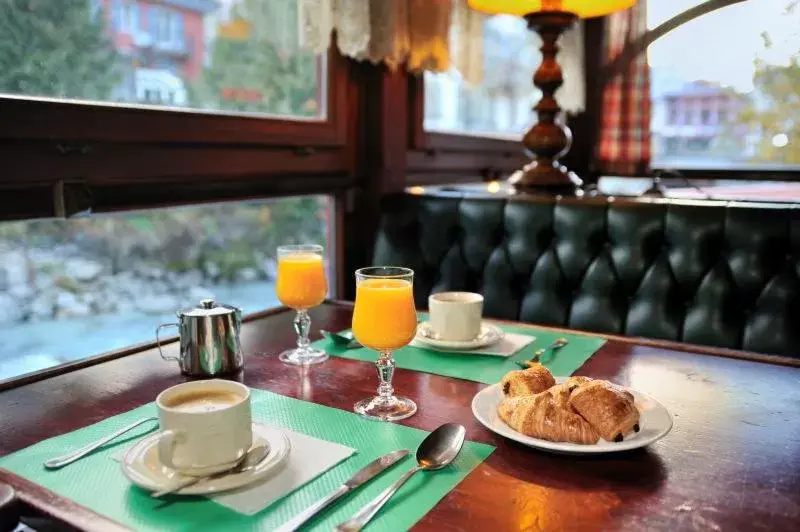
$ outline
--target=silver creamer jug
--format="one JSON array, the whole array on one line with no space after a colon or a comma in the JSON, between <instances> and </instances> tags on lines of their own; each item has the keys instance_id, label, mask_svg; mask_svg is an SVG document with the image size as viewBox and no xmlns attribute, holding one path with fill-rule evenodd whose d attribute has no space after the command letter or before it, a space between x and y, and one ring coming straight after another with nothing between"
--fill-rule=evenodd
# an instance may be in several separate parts
<instances>
[{"instance_id":1,"label":"silver creamer jug","mask_svg":"<svg viewBox=\"0 0 800 532\"><path fill-rule=\"evenodd\" d=\"M177 311L179 323L160 324L156 330L156 340L162 359L178 361L182 373L192 376L213 376L236 372L243 367L243 357L240 343L241 309L233 306L218 304L212 299L203 299L199 307ZM179 328L180 344L180 352L178 357L166 356L161 349L159 333L164 327L175 327Z\"/></svg>"}]
</instances>

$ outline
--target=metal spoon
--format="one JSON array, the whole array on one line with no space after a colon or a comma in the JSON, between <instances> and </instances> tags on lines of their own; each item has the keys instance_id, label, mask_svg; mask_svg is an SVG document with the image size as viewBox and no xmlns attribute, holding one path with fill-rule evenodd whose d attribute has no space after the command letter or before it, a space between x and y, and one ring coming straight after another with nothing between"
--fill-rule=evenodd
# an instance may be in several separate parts
<instances>
[{"instance_id":1,"label":"metal spoon","mask_svg":"<svg viewBox=\"0 0 800 532\"><path fill-rule=\"evenodd\" d=\"M534 356L531 362L538 362L545 353L550 350L554 352L562 348L568 344L568 340L565 338L557 338L553 343L548 346L544 348L539 349L534 352Z\"/></svg>"},{"instance_id":2,"label":"metal spoon","mask_svg":"<svg viewBox=\"0 0 800 532\"><path fill-rule=\"evenodd\" d=\"M344 334L331 332L324 330L320 330L320 333L326 338L330 340L339 347L347 349L359 348L363 346L352 336L352 333Z\"/></svg>"},{"instance_id":3,"label":"metal spoon","mask_svg":"<svg viewBox=\"0 0 800 532\"><path fill-rule=\"evenodd\" d=\"M148 417L139 420L103 438L78 449L65 455L49 459L43 463L44 467L48 469L58 469L76 461L102 446L131 430L149 421L157 421L157 417Z\"/></svg>"},{"instance_id":4,"label":"metal spoon","mask_svg":"<svg viewBox=\"0 0 800 532\"><path fill-rule=\"evenodd\" d=\"M416 453L417 465L406 473L348 520L338 525L336 529L341 532L353 532L361 530L377 513L390 498L417 472L423 470L432 471L441 469L450 464L458 455L464 443L466 431L463 425L449 423L439 427L426 437L420 445Z\"/></svg>"},{"instance_id":5,"label":"metal spoon","mask_svg":"<svg viewBox=\"0 0 800 532\"><path fill-rule=\"evenodd\" d=\"M211 475L188 478L169 488L150 494L154 498L158 498L175 492L194 485L202 481L214 480L223 477L248 471L256 467L269 453L269 447L265 445L260 445L250 449L232 468Z\"/></svg>"}]
</instances>

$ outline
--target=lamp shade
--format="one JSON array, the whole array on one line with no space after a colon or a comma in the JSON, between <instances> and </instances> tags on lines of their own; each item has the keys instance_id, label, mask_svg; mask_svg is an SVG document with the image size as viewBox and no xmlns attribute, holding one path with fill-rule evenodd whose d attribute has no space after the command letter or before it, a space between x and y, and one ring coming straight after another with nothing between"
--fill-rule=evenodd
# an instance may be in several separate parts
<instances>
[{"instance_id":1,"label":"lamp shade","mask_svg":"<svg viewBox=\"0 0 800 532\"><path fill-rule=\"evenodd\" d=\"M532 13L544 11L557 11L573 13L581 18L588 18L605 15L626 9L635 4L637 0L468 0L469 5L474 9L488 13L497 14L508 14L522 16Z\"/></svg>"}]
</instances>

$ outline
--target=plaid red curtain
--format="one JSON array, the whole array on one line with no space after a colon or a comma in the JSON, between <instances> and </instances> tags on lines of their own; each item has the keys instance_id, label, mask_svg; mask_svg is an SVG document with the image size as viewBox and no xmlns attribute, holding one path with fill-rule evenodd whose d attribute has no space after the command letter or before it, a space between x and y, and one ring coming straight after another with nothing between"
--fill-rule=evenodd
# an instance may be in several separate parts
<instances>
[{"instance_id":1,"label":"plaid red curtain","mask_svg":"<svg viewBox=\"0 0 800 532\"><path fill-rule=\"evenodd\" d=\"M601 122L597 157L601 171L607 174L628 176L641 175L648 171L651 154L650 120L651 114L650 87L650 74L646 54L642 53L620 73L613 77L605 87L602 96ZM641 0L630 9L610 15L605 28L605 61L610 61L623 51L626 45L647 32L646 0Z\"/></svg>"}]
</instances>

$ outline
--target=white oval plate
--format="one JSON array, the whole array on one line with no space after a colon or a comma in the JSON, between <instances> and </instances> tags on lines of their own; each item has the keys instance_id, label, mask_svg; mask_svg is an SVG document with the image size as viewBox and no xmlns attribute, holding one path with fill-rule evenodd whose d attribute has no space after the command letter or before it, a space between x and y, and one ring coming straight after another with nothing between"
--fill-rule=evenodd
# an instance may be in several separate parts
<instances>
[{"instance_id":1,"label":"white oval plate","mask_svg":"<svg viewBox=\"0 0 800 532\"><path fill-rule=\"evenodd\" d=\"M256 482L278 471L290 452L290 443L288 437L281 430L253 423L254 446L260 444L269 445L269 454L252 470L236 474L229 475L209 481L204 481L175 492L180 495L201 495L217 493L234 489ZM185 477L160 462L157 451L158 434L157 433L143 439L126 452L121 462L123 472L128 479L139 487L152 491L166 489Z\"/></svg>"},{"instance_id":2,"label":"white oval plate","mask_svg":"<svg viewBox=\"0 0 800 532\"><path fill-rule=\"evenodd\" d=\"M640 432L627 435L622 442L610 442L600 439L597 444L587 445L563 442L554 442L530 437L520 433L509 427L497 414L497 408L503 397L499 382L482 390L472 400L472 411L477 420L487 428L497 434L534 448L556 453L584 455L625 451L646 446L662 438L671 430L673 423L672 417L665 407L650 396L631 390L635 399L635 404L640 412ZM556 377L556 383L565 382L565 377Z\"/></svg>"},{"instance_id":3,"label":"white oval plate","mask_svg":"<svg viewBox=\"0 0 800 532\"><path fill-rule=\"evenodd\" d=\"M452 341L442 340L437 338L437 333L433 330L428 322L423 322L418 324L415 339L418 342L439 350L454 351L471 351L491 345L501 340L504 336L504 332L495 325L488 323L482 323L480 333L475 339L468 341Z\"/></svg>"}]
</instances>

